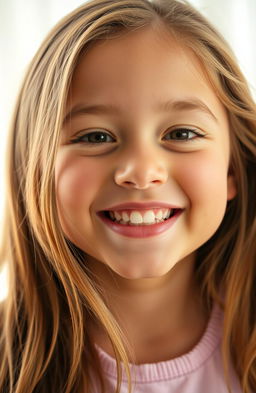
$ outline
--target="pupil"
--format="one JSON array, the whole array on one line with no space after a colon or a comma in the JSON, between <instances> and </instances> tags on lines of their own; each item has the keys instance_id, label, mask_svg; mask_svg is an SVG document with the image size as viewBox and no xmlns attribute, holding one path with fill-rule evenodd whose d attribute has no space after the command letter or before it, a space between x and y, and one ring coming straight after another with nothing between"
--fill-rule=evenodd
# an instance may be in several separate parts
<instances>
[{"instance_id":1,"label":"pupil","mask_svg":"<svg viewBox=\"0 0 256 393\"><path fill-rule=\"evenodd\" d=\"M98 133L97 134L93 134L91 135L92 141L99 142L105 141L105 135Z\"/></svg>"},{"instance_id":2,"label":"pupil","mask_svg":"<svg viewBox=\"0 0 256 393\"><path fill-rule=\"evenodd\" d=\"M177 131L176 133L176 137L179 139L186 139L187 137L187 131Z\"/></svg>"}]
</instances>

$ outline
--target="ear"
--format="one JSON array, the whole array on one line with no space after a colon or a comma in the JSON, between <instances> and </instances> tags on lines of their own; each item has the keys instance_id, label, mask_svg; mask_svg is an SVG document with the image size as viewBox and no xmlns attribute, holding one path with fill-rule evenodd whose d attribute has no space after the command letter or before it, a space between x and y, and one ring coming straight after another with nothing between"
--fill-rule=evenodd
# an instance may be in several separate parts
<instances>
[{"instance_id":1,"label":"ear","mask_svg":"<svg viewBox=\"0 0 256 393\"><path fill-rule=\"evenodd\" d=\"M227 200L231 200L234 199L237 194L236 180L232 170L231 168L228 173L227 184Z\"/></svg>"}]
</instances>

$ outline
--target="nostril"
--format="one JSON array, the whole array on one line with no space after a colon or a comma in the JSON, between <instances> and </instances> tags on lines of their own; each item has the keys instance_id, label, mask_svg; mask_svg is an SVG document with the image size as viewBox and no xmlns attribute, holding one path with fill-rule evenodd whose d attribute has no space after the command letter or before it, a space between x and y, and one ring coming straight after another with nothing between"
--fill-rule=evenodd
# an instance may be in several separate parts
<instances>
[{"instance_id":1,"label":"nostril","mask_svg":"<svg viewBox=\"0 0 256 393\"><path fill-rule=\"evenodd\" d=\"M142 182L128 181L124 181L120 183L118 183L119 186L128 187L126 188L131 188L142 189L140 190L146 189L153 186L161 185L162 183L162 181L157 179L158 180L151 180L147 182Z\"/></svg>"}]
</instances>

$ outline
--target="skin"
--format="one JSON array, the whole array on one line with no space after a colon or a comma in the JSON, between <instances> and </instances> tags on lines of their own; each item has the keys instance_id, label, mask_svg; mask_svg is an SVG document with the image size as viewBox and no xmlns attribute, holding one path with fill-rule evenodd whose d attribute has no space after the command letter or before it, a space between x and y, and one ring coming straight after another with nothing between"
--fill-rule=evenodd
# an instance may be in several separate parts
<instances>
[{"instance_id":1,"label":"skin","mask_svg":"<svg viewBox=\"0 0 256 393\"><path fill-rule=\"evenodd\" d=\"M65 121L57 157L55 174L58 211L64 233L72 242L87 253L85 263L100 284L109 307L117 318L134 347L136 363L154 362L173 358L190 350L198 341L202 335L209 317L209 311L203 308L193 273L196 250L214 234L223 219L228 201L236 195L234 177L229 171L230 147L228 118L225 110L206 78L200 62L192 52L184 48L164 31L145 28L117 38L99 43L82 56L74 73L67 108L67 114L75 105L113 104L119 109L114 113L103 112L85 113L70 117ZM170 202L184 209L182 214L171 229L159 235L142 239L128 238L111 231L98 217L96 213L118 203L133 201L153 201ZM99 129L109 136L106 142L91 146L87 143L71 143L76 137ZM160 102L200 99L208 109L172 106L167 112L155 108ZM92 332L95 342L112 355L112 348L100 327L93 323ZM166 139L166 135L176 138L174 130L181 126L188 128L204 136L199 138L194 132L185 134L190 140Z\"/></svg>"}]
</instances>

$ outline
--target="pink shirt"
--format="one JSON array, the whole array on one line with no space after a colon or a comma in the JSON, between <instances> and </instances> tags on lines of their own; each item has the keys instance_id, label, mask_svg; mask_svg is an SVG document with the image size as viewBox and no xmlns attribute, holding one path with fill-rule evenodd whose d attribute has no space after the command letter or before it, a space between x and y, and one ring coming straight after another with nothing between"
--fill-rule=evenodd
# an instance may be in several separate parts
<instances>
[{"instance_id":1,"label":"pink shirt","mask_svg":"<svg viewBox=\"0 0 256 393\"><path fill-rule=\"evenodd\" d=\"M221 355L221 336L223 316L222 312L217 305L215 305L206 330L198 344L189 352L177 358L166 361L151 364L131 365L132 379L134 386L132 393L228 393L224 378L224 374ZM98 351L106 380L106 387L107 393L114 393L116 384L116 361L96 345ZM231 388L232 393L242 393L241 387L233 370L231 370ZM121 393L127 393L127 378L124 371ZM98 393L97 387L94 387L94 393Z\"/></svg>"}]
</instances>

